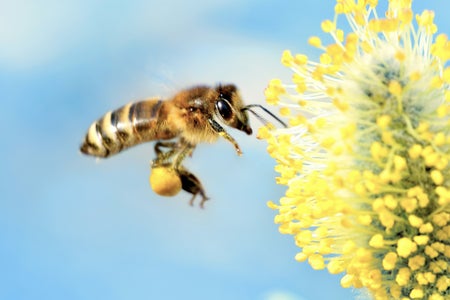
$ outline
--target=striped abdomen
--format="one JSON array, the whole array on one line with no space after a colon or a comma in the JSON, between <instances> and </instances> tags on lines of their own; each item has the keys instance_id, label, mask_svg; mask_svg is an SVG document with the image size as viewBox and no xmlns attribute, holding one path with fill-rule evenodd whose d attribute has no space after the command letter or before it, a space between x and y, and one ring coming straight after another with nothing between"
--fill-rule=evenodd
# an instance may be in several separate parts
<instances>
[{"instance_id":1,"label":"striped abdomen","mask_svg":"<svg viewBox=\"0 0 450 300\"><path fill-rule=\"evenodd\" d=\"M161 128L167 113L164 108L164 101L155 99L145 101L130 103L114 111L106 113L105 115L90 126L80 149L83 153L99 157L107 157L137 144L157 139L162 139L173 138L168 131Z\"/></svg>"}]
</instances>

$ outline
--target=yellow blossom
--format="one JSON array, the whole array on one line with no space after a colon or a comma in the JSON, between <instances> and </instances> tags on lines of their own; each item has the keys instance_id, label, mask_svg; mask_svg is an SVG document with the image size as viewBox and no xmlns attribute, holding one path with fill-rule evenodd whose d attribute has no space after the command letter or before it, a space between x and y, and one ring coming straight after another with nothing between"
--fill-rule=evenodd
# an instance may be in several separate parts
<instances>
[{"instance_id":1,"label":"yellow blossom","mask_svg":"<svg viewBox=\"0 0 450 300\"><path fill-rule=\"evenodd\" d=\"M300 262L307 262L316 270L326 269L333 274L342 274L341 287L366 288L376 300L393 299L426 299L435 300L450 299L450 141L450 69L447 65L450 58L450 42L445 34L435 35L437 31L432 10L414 14L411 0L389 0L386 13L377 11L378 1L336 0L335 17L322 21L320 29L331 37L331 42L323 37L313 36L307 42L320 52L318 63L313 61L303 54L293 54L287 50L282 55L282 63L293 71L292 84L286 84L277 78L271 81L265 93L269 104L278 105L282 116L289 119L289 128L270 130L260 129L260 136L268 141L268 151L277 162L277 183L289 186L285 196L277 203L269 202L269 207L279 212L275 218L281 233L293 235L295 243L301 250L294 258ZM350 26L341 26L341 20L347 20ZM348 33L342 28L351 28Z\"/></svg>"}]
</instances>

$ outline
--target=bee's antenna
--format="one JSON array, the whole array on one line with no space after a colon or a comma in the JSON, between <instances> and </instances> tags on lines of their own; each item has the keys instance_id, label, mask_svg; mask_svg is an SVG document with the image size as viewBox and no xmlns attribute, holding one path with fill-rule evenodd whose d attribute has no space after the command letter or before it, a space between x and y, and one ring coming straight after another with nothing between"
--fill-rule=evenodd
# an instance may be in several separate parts
<instances>
[{"instance_id":1,"label":"bee's antenna","mask_svg":"<svg viewBox=\"0 0 450 300\"><path fill-rule=\"evenodd\" d=\"M248 111L250 112L261 121L265 125L269 123L265 118L259 115L259 114L252 110L252 108L256 107L260 108L280 123L283 127L287 128L287 124L284 122L274 114L267 109L263 106L259 104L250 104L241 109L241 111Z\"/></svg>"}]
</instances>

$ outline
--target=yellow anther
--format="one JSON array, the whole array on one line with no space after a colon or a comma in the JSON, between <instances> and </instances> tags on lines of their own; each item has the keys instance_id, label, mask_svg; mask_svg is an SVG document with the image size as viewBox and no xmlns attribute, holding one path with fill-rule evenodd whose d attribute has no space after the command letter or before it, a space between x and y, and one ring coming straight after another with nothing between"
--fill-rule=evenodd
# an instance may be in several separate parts
<instances>
[{"instance_id":1,"label":"yellow anther","mask_svg":"<svg viewBox=\"0 0 450 300\"><path fill-rule=\"evenodd\" d=\"M410 299L422 299L424 297L424 293L423 289L419 288L416 288L412 289L409 296L412 298Z\"/></svg>"},{"instance_id":2,"label":"yellow anther","mask_svg":"<svg viewBox=\"0 0 450 300\"><path fill-rule=\"evenodd\" d=\"M422 255L417 255L408 259L408 264L409 268L413 271L415 271L423 267L426 261L425 257Z\"/></svg>"},{"instance_id":3,"label":"yellow anther","mask_svg":"<svg viewBox=\"0 0 450 300\"><path fill-rule=\"evenodd\" d=\"M416 244L419 245L426 245L429 241L429 236L425 235L418 235L420 236L415 236L413 239Z\"/></svg>"},{"instance_id":4,"label":"yellow anther","mask_svg":"<svg viewBox=\"0 0 450 300\"><path fill-rule=\"evenodd\" d=\"M395 268L398 257L398 255L394 252L390 252L386 254L382 262L383 268L386 270L392 270Z\"/></svg>"},{"instance_id":5,"label":"yellow anther","mask_svg":"<svg viewBox=\"0 0 450 300\"><path fill-rule=\"evenodd\" d=\"M291 111L289 107L282 107L281 109L280 107L279 113L280 111L280 115L285 116L285 117L290 115L291 113Z\"/></svg>"},{"instance_id":6,"label":"yellow anther","mask_svg":"<svg viewBox=\"0 0 450 300\"><path fill-rule=\"evenodd\" d=\"M445 69L443 73L443 79L445 83L450 83L450 67L449 67L445 68Z\"/></svg>"},{"instance_id":7,"label":"yellow anther","mask_svg":"<svg viewBox=\"0 0 450 300\"><path fill-rule=\"evenodd\" d=\"M440 75L435 75L437 76L434 76L431 80L430 86L431 88L438 89L442 87L444 82L442 77L438 76Z\"/></svg>"},{"instance_id":8,"label":"yellow anther","mask_svg":"<svg viewBox=\"0 0 450 300\"><path fill-rule=\"evenodd\" d=\"M337 30L336 31L336 38L339 42L343 42L344 38L344 34L343 30L339 29Z\"/></svg>"},{"instance_id":9,"label":"yellow anther","mask_svg":"<svg viewBox=\"0 0 450 300\"><path fill-rule=\"evenodd\" d=\"M319 37L315 36L309 38L308 43L313 46L319 48L322 46L322 43Z\"/></svg>"},{"instance_id":10,"label":"yellow anther","mask_svg":"<svg viewBox=\"0 0 450 300\"><path fill-rule=\"evenodd\" d=\"M397 254L401 257L406 258L417 249L417 247L415 243L410 239L405 237L402 238L397 241Z\"/></svg>"},{"instance_id":11,"label":"yellow anther","mask_svg":"<svg viewBox=\"0 0 450 300\"><path fill-rule=\"evenodd\" d=\"M423 220L419 217L418 217L415 215L409 215L408 220L411 225L412 226L418 228L423 224Z\"/></svg>"},{"instance_id":12,"label":"yellow anther","mask_svg":"<svg viewBox=\"0 0 450 300\"><path fill-rule=\"evenodd\" d=\"M282 54L282 56L281 61L283 65L287 67L292 67L293 57L290 51L288 50L284 50Z\"/></svg>"},{"instance_id":13,"label":"yellow anther","mask_svg":"<svg viewBox=\"0 0 450 300\"><path fill-rule=\"evenodd\" d=\"M414 144L408 151L408 155L409 153L410 158L415 159L421 156L422 152L423 149L421 145L417 144Z\"/></svg>"},{"instance_id":14,"label":"yellow anther","mask_svg":"<svg viewBox=\"0 0 450 300\"><path fill-rule=\"evenodd\" d=\"M293 61L294 61L295 64L301 66L306 65L308 61L308 57L306 55L300 54L296 54Z\"/></svg>"},{"instance_id":15,"label":"yellow anther","mask_svg":"<svg viewBox=\"0 0 450 300\"><path fill-rule=\"evenodd\" d=\"M321 270L325 268L325 262L323 256L319 254L314 254L309 257L308 261L312 268L316 270Z\"/></svg>"},{"instance_id":16,"label":"yellow anther","mask_svg":"<svg viewBox=\"0 0 450 300\"><path fill-rule=\"evenodd\" d=\"M403 267L405 268L400 268L396 277L395 280L399 286L404 286L408 284L410 280L411 272L409 268Z\"/></svg>"},{"instance_id":17,"label":"yellow anther","mask_svg":"<svg viewBox=\"0 0 450 300\"><path fill-rule=\"evenodd\" d=\"M430 174L430 176L433 181L436 185L441 185L443 183L444 179L443 175L442 174L439 170L432 170Z\"/></svg>"},{"instance_id":18,"label":"yellow anther","mask_svg":"<svg viewBox=\"0 0 450 300\"><path fill-rule=\"evenodd\" d=\"M382 248L384 245L383 235L381 234L375 234L377 235L373 235L369 242L369 245L374 248Z\"/></svg>"},{"instance_id":19,"label":"yellow anther","mask_svg":"<svg viewBox=\"0 0 450 300\"><path fill-rule=\"evenodd\" d=\"M395 155L394 158L394 163L395 169L396 171L400 171L404 170L407 166L407 162L405 158L401 156Z\"/></svg>"},{"instance_id":20,"label":"yellow anther","mask_svg":"<svg viewBox=\"0 0 450 300\"><path fill-rule=\"evenodd\" d=\"M390 115L382 115L378 117L376 121L377 125L382 129L386 129L389 125L391 123L392 119Z\"/></svg>"},{"instance_id":21,"label":"yellow anther","mask_svg":"<svg viewBox=\"0 0 450 300\"><path fill-rule=\"evenodd\" d=\"M418 81L422 76L420 72L421 71L414 71L416 72L412 72L409 77L411 81Z\"/></svg>"},{"instance_id":22,"label":"yellow anther","mask_svg":"<svg viewBox=\"0 0 450 300\"><path fill-rule=\"evenodd\" d=\"M389 82L389 84L388 89L390 93L398 97L399 96L402 94L402 87L398 81L394 80L393 80Z\"/></svg>"},{"instance_id":23,"label":"yellow anther","mask_svg":"<svg viewBox=\"0 0 450 300\"><path fill-rule=\"evenodd\" d=\"M395 55L395 58L400 61L404 61L406 57L405 53L402 51L397 51Z\"/></svg>"},{"instance_id":24,"label":"yellow anther","mask_svg":"<svg viewBox=\"0 0 450 300\"><path fill-rule=\"evenodd\" d=\"M329 33L335 30L336 28L334 22L333 22L330 20L326 20L321 23L321 27L324 32Z\"/></svg>"},{"instance_id":25,"label":"yellow anther","mask_svg":"<svg viewBox=\"0 0 450 300\"><path fill-rule=\"evenodd\" d=\"M433 34L437 31L437 26L433 23L434 21L434 13L433 11L425 10L421 15L417 15L416 18L418 25L422 27L425 27L428 33Z\"/></svg>"}]
</instances>

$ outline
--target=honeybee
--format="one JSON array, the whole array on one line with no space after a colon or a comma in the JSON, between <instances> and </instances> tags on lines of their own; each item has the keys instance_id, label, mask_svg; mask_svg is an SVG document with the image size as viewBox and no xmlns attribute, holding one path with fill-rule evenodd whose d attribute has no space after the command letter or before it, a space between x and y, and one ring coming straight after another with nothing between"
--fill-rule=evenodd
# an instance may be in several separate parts
<instances>
[{"instance_id":1,"label":"honeybee","mask_svg":"<svg viewBox=\"0 0 450 300\"><path fill-rule=\"evenodd\" d=\"M90 126L80 149L81 153L102 158L106 158L138 144L151 141L157 141L154 147L156 156L151 165L152 169L159 168L164 168L172 170L180 180L182 189L192 194L191 206L197 194L202 195L201 206L208 198L199 179L181 165L186 156L191 155L197 144L202 143L213 143L221 136L230 142L239 156L243 154L236 140L223 128L222 124L239 130L249 135L253 134L249 122L248 112L252 113L262 121L267 121L251 109L261 108L284 126L287 126L281 120L261 105L253 104L245 106L238 90L234 84L213 86L196 86L179 92L169 99L152 98L142 101L130 103L116 110L108 112Z\"/></svg>"}]
</instances>

